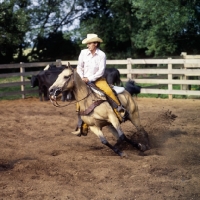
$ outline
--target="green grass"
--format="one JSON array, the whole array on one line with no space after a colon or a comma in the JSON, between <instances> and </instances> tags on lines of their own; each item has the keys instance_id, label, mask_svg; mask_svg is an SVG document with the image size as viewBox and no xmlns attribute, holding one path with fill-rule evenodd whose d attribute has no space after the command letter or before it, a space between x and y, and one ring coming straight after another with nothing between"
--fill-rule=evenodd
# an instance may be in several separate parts
<instances>
[{"instance_id":1,"label":"green grass","mask_svg":"<svg viewBox=\"0 0 200 200\"><path fill-rule=\"evenodd\" d=\"M0 83L5 83L16 82L20 81L20 77L8 77L6 78L0 78Z\"/></svg>"}]
</instances>

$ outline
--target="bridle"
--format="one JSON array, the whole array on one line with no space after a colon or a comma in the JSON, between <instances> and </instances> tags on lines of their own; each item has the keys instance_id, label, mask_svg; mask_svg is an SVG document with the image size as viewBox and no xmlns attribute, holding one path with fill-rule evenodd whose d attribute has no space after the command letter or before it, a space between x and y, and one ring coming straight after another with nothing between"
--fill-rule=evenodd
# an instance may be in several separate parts
<instances>
[{"instance_id":1,"label":"bridle","mask_svg":"<svg viewBox=\"0 0 200 200\"><path fill-rule=\"evenodd\" d=\"M56 94L59 90L59 92L62 91L63 91L64 86L69 83L70 79L71 81L72 74L73 76L73 85L75 81L74 80L74 70L72 70L73 73L66 77L68 78L65 83L63 87L61 89L57 89L55 90L53 95L49 95L50 100L52 104L56 107L65 107L71 105L71 104L75 104L85 99L92 94L92 91L90 90L89 89L87 95L83 98L73 103L72 102L72 101L69 103L64 105L60 105L57 101L57 97L56 99L57 95Z\"/></svg>"}]
</instances>

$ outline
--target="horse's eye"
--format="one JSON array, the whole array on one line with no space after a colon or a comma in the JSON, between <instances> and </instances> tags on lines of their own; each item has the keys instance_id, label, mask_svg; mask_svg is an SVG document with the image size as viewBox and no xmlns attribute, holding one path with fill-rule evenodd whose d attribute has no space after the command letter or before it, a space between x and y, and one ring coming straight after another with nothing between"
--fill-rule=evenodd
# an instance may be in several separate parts
<instances>
[{"instance_id":1,"label":"horse's eye","mask_svg":"<svg viewBox=\"0 0 200 200\"><path fill-rule=\"evenodd\" d=\"M64 76L64 80L65 79L69 78L69 76Z\"/></svg>"}]
</instances>

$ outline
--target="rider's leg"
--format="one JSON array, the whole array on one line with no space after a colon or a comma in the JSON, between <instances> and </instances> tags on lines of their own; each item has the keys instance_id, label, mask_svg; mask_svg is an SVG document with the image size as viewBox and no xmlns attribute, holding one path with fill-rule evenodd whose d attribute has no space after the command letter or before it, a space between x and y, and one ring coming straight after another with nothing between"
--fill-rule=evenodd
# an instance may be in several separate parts
<instances>
[{"instance_id":1,"label":"rider's leg","mask_svg":"<svg viewBox=\"0 0 200 200\"><path fill-rule=\"evenodd\" d=\"M125 109L122 106L116 95L115 95L113 91L108 84L105 78L101 78L99 79L95 82L95 85L103 91L104 91L105 94L109 97L115 102L116 106L113 107L115 108L113 108L117 116L121 122L125 120L122 119L121 113L118 112L122 112L125 113Z\"/></svg>"}]
</instances>

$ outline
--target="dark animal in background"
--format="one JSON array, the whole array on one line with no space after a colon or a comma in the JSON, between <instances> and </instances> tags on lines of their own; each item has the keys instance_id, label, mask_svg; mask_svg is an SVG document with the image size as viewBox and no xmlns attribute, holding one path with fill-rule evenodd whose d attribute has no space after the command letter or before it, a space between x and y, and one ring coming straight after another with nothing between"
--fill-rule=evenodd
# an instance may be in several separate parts
<instances>
[{"instance_id":1,"label":"dark animal in background","mask_svg":"<svg viewBox=\"0 0 200 200\"><path fill-rule=\"evenodd\" d=\"M31 83L31 87L35 87L38 86L39 90L39 95L40 101L47 100L45 101L49 100L49 95L48 90L50 86L54 83L58 76L63 70L67 66L63 65L59 67L55 65L51 64L47 66L46 66L44 70L39 72L37 75L32 75L32 77L28 77L29 80L30 78ZM123 84L120 78L120 74L118 69L114 68L106 68L103 77L105 77L109 85L110 84L119 86L123 86ZM136 85L134 81L130 80L125 84L125 88L132 96L140 93L140 86ZM63 101L74 100L74 96L73 93L69 92L64 92L63 91L61 100Z\"/></svg>"},{"instance_id":2,"label":"dark animal in background","mask_svg":"<svg viewBox=\"0 0 200 200\"><path fill-rule=\"evenodd\" d=\"M106 68L103 76L104 76L109 84L120 86L123 86L122 82L120 78L120 73L118 69L114 68ZM137 96L140 92L141 91L141 87L135 84L135 81L134 81L130 79L129 80L125 85L125 88L132 96L135 95Z\"/></svg>"},{"instance_id":3,"label":"dark animal in background","mask_svg":"<svg viewBox=\"0 0 200 200\"><path fill-rule=\"evenodd\" d=\"M40 71L37 75L32 75L32 77L28 77L29 80L30 78L31 86L33 88L37 86L38 86L39 94L40 101L46 100L45 101L49 100L49 94L48 90L50 86L54 83L58 76L62 71L62 69L61 68L57 69L53 67L53 68ZM63 91L61 100L63 101L68 100L72 100L74 99L73 94L72 94L69 92L64 92ZM63 70L65 68L64 66Z\"/></svg>"},{"instance_id":4,"label":"dark animal in background","mask_svg":"<svg viewBox=\"0 0 200 200\"><path fill-rule=\"evenodd\" d=\"M132 95L130 96L136 95L136 98L137 96L141 91L141 86L136 85L135 82L136 81L134 81L130 79L129 78L128 82L126 82L125 86L125 90L126 90Z\"/></svg>"},{"instance_id":5,"label":"dark animal in background","mask_svg":"<svg viewBox=\"0 0 200 200\"><path fill-rule=\"evenodd\" d=\"M42 71L41 71L36 75L32 75L31 77L27 77L30 81L32 89L33 88L38 87L39 99L41 100L39 101L48 100L47 92L48 94L48 92L46 88L41 86L40 84L39 86L39 82L38 75L39 77L41 73L45 73Z\"/></svg>"},{"instance_id":6,"label":"dark animal in background","mask_svg":"<svg viewBox=\"0 0 200 200\"><path fill-rule=\"evenodd\" d=\"M121 84L121 86L123 85L121 80L120 77L120 73L118 69L114 68L106 68L104 73L103 77L105 77L109 85L110 84L120 86Z\"/></svg>"},{"instance_id":7,"label":"dark animal in background","mask_svg":"<svg viewBox=\"0 0 200 200\"><path fill-rule=\"evenodd\" d=\"M67 67L66 65L57 66L53 64L49 64L51 65L47 65L44 69L45 70L61 70L61 71Z\"/></svg>"}]
</instances>

